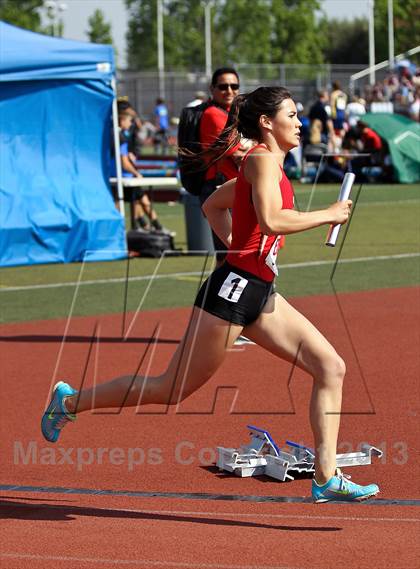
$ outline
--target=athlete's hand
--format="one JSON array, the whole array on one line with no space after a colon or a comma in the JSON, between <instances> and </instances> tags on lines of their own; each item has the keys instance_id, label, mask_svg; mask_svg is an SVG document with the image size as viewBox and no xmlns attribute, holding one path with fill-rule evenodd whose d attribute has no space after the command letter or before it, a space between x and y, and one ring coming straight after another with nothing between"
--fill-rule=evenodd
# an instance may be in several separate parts
<instances>
[{"instance_id":1,"label":"athlete's hand","mask_svg":"<svg viewBox=\"0 0 420 569\"><path fill-rule=\"evenodd\" d=\"M329 223L334 224L343 224L347 222L350 215L352 204L352 200L347 200L343 201L339 201L335 203L328 208L328 212L330 213L331 217Z\"/></svg>"}]
</instances>

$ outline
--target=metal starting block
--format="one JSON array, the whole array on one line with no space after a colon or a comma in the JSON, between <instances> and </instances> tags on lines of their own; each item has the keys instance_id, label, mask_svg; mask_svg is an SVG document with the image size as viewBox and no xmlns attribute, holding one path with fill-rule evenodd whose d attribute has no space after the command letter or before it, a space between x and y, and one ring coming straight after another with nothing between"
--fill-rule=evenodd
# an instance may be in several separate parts
<instances>
[{"instance_id":1,"label":"metal starting block","mask_svg":"<svg viewBox=\"0 0 420 569\"><path fill-rule=\"evenodd\" d=\"M267 475L280 481L293 480L296 473L303 472L314 473L315 452L311 448L287 440L285 446L281 448L276 444L268 431L249 425L248 427L251 440L248 445L243 445L238 449L217 447L218 454L217 465L220 470L232 472L241 477L246 477L262 475ZM381 450L363 442L360 452L337 454L337 467L344 467L366 465L371 465L373 456L380 458L383 454Z\"/></svg>"}]
</instances>

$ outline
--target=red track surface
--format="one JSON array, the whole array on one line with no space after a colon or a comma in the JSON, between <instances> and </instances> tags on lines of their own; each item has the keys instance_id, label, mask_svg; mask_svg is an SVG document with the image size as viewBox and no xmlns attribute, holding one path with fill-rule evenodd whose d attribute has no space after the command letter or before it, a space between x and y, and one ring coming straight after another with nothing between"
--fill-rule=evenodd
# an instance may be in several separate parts
<instances>
[{"instance_id":1,"label":"red track surface","mask_svg":"<svg viewBox=\"0 0 420 569\"><path fill-rule=\"evenodd\" d=\"M265 478L243 479L218 474L212 466L211 450L200 458L200 450L220 445L237 446L247 441L246 425L250 423L269 429L280 444L287 438L312 444L307 412L311 380L301 372L294 372L287 390L290 367L253 345L233 351L213 379L183 404L178 411L159 408L126 409L117 414L101 413L80 416L75 424L67 427L57 445L47 445L39 432L39 422L51 385L59 378L69 378L76 387L83 375L96 318L77 318L72 321L59 359L65 321L31 322L2 326L2 391L1 484L125 490L271 496L309 496L310 481L300 480L284 484ZM417 506L321 505L157 498L139 498L30 493L11 490L0 493L2 525L1 568L40 568L55 566L62 568L124 566L143 568L246 568L329 569L340 565L346 569L383 568L418 569L418 526L420 518ZM381 488L380 499L420 499L418 480L419 323L420 309L419 289L409 288L339 295L350 339L334 297L295 299L293 303L318 325L346 360L348 368L341 433L343 453L364 441L386 448L385 459L369 467L351 468L352 477L359 483L377 482ZM162 372L188 320L188 309L140 313L125 344L120 342L121 316L100 317L100 342L95 344L86 373L86 385L135 370L158 321L162 327L150 374ZM128 451L140 447L146 456L143 464L128 465ZM31 441L38 454L24 464L19 449L26 451ZM94 452L92 464L76 464L75 455L83 447L92 451L80 451L86 463ZM112 462L108 451L102 451L102 464L98 464L98 448L114 449ZM72 458L71 463L59 464L65 452ZM216 391L221 385L231 389L219 391L213 412ZM146 372L149 361L146 357L140 372Z\"/></svg>"}]
</instances>

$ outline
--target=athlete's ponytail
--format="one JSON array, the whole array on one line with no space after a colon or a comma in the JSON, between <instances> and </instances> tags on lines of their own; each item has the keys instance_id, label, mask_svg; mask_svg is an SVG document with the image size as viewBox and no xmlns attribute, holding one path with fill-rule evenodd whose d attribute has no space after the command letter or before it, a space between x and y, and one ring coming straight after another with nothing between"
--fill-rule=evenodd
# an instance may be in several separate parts
<instances>
[{"instance_id":1,"label":"athlete's ponytail","mask_svg":"<svg viewBox=\"0 0 420 569\"><path fill-rule=\"evenodd\" d=\"M211 146L200 153L201 158L205 161L208 167L220 159L234 147L240 143L241 137L239 129L239 116L240 110L245 103L248 96L247 94L239 94L234 100L231 106L225 127L219 136Z\"/></svg>"},{"instance_id":2,"label":"athlete's ponytail","mask_svg":"<svg viewBox=\"0 0 420 569\"><path fill-rule=\"evenodd\" d=\"M241 137L261 142L262 136L259 124L259 120L262 115L272 118L276 115L283 101L292 97L290 92L282 87L260 87L250 93L237 95L231 106L226 125L219 137L210 147L196 154L179 149L181 155L190 161L192 170L206 169L219 160L230 150L240 143Z\"/></svg>"}]
</instances>

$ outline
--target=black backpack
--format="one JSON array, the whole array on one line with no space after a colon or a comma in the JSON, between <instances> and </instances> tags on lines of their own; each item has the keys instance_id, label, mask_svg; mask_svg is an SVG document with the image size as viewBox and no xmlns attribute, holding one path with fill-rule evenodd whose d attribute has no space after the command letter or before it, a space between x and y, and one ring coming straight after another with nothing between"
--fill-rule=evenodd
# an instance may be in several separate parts
<instances>
[{"instance_id":1,"label":"black backpack","mask_svg":"<svg viewBox=\"0 0 420 569\"><path fill-rule=\"evenodd\" d=\"M165 233L157 231L149 231L151 232L131 230L127 232L127 247L129 251L138 253L143 257L160 258L164 252L168 256L178 251L175 248L173 237Z\"/></svg>"},{"instance_id":2,"label":"black backpack","mask_svg":"<svg viewBox=\"0 0 420 569\"><path fill-rule=\"evenodd\" d=\"M181 113L178 128L178 148L196 153L201 152L200 135L200 124L201 118L205 110L214 103L207 101L199 105L191 107L185 107ZM204 163L195 162L193 165L190 160L184 156L178 150L178 164L182 185L191 195L199 195L202 187L204 185L206 169Z\"/></svg>"}]
</instances>

